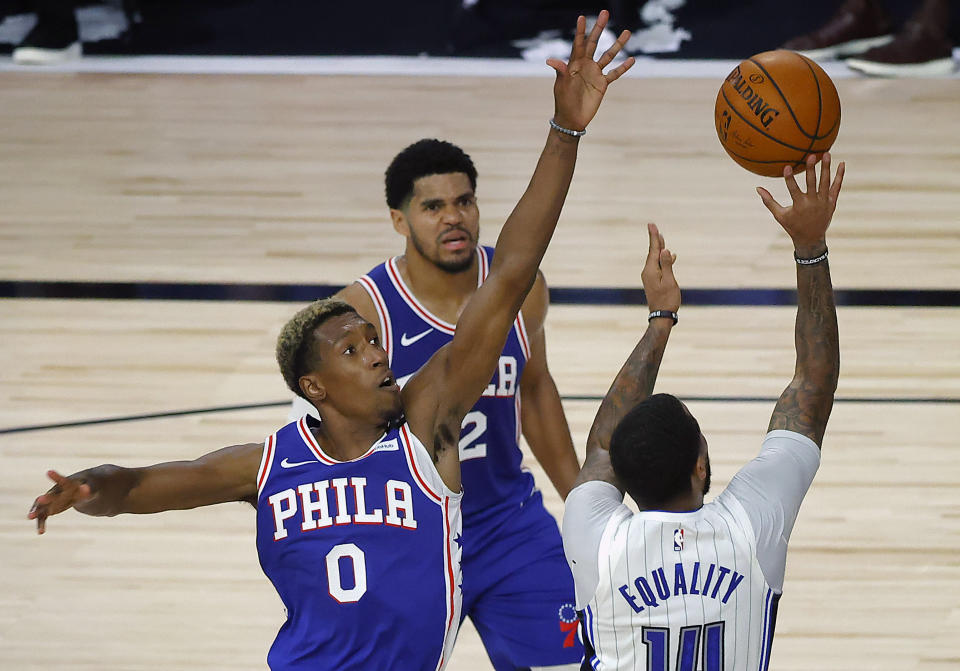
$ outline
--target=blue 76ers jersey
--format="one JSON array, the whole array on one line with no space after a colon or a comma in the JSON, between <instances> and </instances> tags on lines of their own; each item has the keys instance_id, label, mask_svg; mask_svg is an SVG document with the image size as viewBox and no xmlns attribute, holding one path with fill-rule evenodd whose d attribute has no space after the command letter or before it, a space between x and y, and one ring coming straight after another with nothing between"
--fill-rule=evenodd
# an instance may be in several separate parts
<instances>
[{"instance_id":1,"label":"blue 76ers jersey","mask_svg":"<svg viewBox=\"0 0 960 671\"><path fill-rule=\"evenodd\" d=\"M257 545L261 566L283 600L287 616L267 656L271 670L328 669L438 671L448 661L460 619L460 496L445 487L425 448L405 424L387 433L362 456L347 462L337 462L324 453L309 429L315 419L306 416L278 430L266 440L258 476Z\"/></svg>"},{"instance_id":2,"label":"blue 76ers jersey","mask_svg":"<svg viewBox=\"0 0 960 671\"><path fill-rule=\"evenodd\" d=\"M492 380L477 403L464 418L459 445L463 488L466 494L463 506L464 519L486 519L500 511L513 510L530 496L535 484L530 473L521 468L522 454L518 445L520 437L520 401L519 382L530 351L522 315L518 315L508 337ZM401 382L420 369L438 349L452 340L456 326L438 318L421 305L400 276L396 258L392 258L357 280L370 296L377 310L382 344L388 355L394 376ZM486 279L494 249L478 246L478 286Z\"/></svg>"}]
</instances>

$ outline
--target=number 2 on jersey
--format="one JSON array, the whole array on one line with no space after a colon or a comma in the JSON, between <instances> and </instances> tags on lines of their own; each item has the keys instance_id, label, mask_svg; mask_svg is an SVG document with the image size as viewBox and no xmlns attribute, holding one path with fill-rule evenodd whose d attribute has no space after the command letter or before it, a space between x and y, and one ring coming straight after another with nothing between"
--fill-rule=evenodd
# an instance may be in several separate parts
<instances>
[{"instance_id":1,"label":"number 2 on jersey","mask_svg":"<svg viewBox=\"0 0 960 671\"><path fill-rule=\"evenodd\" d=\"M459 445L460 462L473 459L486 457L487 447L486 443L475 442L485 434L487 426L487 417L483 412L477 411L471 411L464 418L462 424L462 430L466 431L468 427L471 427L469 431L460 438Z\"/></svg>"},{"instance_id":2,"label":"number 2 on jersey","mask_svg":"<svg viewBox=\"0 0 960 671\"><path fill-rule=\"evenodd\" d=\"M722 671L724 654L724 621L717 621L703 626L699 625L684 627L680 630L676 671L697 671L699 652L701 645L701 633L703 638L702 671ZM642 627L642 640L647 649L647 671L671 671L670 666L669 653L670 629L661 627Z\"/></svg>"}]
</instances>

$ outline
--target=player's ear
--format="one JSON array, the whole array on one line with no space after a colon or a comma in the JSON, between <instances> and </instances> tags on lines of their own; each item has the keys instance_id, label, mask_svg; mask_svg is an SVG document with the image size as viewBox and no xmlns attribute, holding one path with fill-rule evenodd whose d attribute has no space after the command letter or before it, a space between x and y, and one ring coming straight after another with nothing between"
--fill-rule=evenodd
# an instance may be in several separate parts
<instances>
[{"instance_id":1,"label":"player's ear","mask_svg":"<svg viewBox=\"0 0 960 671\"><path fill-rule=\"evenodd\" d=\"M409 237L409 227L406 215L404 211L400 209L395 209L391 208L390 211L391 221L396 232L405 237Z\"/></svg>"},{"instance_id":2,"label":"player's ear","mask_svg":"<svg viewBox=\"0 0 960 671\"><path fill-rule=\"evenodd\" d=\"M318 374L314 373L310 373L299 378L299 385L301 390L308 400L315 404L323 401L326 396L326 390Z\"/></svg>"},{"instance_id":3,"label":"player's ear","mask_svg":"<svg viewBox=\"0 0 960 671\"><path fill-rule=\"evenodd\" d=\"M695 466L695 476L700 481L705 481L707 478L707 457L705 452L701 452L697 459Z\"/></svg>"}]
</instances>

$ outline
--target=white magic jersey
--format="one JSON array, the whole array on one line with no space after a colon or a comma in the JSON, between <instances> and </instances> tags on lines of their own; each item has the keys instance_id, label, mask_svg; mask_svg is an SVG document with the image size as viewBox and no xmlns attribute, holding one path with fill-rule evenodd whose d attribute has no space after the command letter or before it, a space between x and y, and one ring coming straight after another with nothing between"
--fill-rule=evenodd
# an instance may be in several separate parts
<instances>
[{"instance_id":1,"label":"white magic jersey","mask_svg":"<svg viewBox=\"0 0 960 671\"><path fill-rule=\"evenodd\" d=\"M768 665L778 602L782 586L787 543L801 501L819 465L819 449L811 440L793 432L775 431L768 434L759 456L741 469L724 492L698 510L687 513L653 511L631 512L614 486L594 480L575 488L568 498L563 527L565 550L575 577L586 654L583 668L652 671L763 671Z\"/></svg>"}]
</instances>

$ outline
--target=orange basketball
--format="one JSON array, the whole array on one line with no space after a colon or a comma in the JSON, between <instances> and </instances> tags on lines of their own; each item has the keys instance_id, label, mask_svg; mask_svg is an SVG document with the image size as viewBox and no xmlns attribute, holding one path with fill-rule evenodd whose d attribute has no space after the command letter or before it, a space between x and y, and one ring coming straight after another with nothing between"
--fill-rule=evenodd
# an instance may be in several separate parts
<instances>
[{"instance_id":1,"label":"orange basketball","mask_svg":"<svg viewBox=\"0 0 960 671\"><path fill-rule=\"evenodd\" d=\"M808 58L792 51L776 50L761 53L741 62L724 81L717 96L715 107L716 128L721 144L734 161L750 171L763 176L781 176L785 165L790 165L797 173L804 169L806 156L812 153L819 155L829 149L835 141L840 125L840 101L834 84L821 67Z\"/></svg>"}]
</instances>

